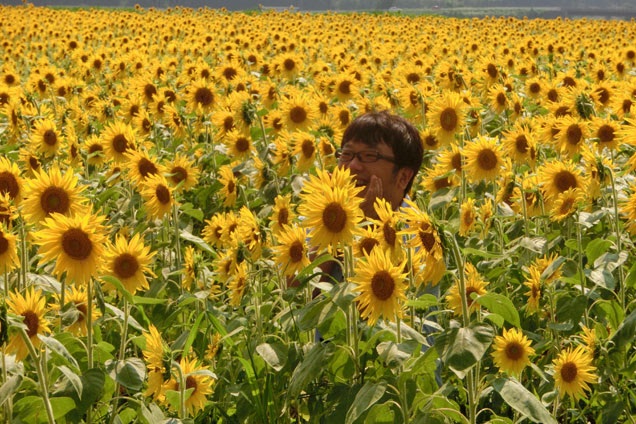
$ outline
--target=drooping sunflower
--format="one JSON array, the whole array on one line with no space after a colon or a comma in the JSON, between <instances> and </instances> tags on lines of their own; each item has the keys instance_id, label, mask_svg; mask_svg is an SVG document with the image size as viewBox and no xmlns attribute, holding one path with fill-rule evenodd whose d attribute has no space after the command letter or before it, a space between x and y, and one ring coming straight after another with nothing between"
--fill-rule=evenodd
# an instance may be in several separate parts
<instances>
[{"instance_id":1,"label":"drooping sunflower","mask_svg":"<svg viewBox=\"0 0 636 424\"><path fill-rule=\"evenodd\" d=\"M533 169L535 165L537 157L537 144L533 133L527 128L521 125L515 125L515 127L508 131L504 132L504 137L502 141L503 147L507 157L511 158L514 163L519 164L527 164Z\"/></svg>"},{"instance_id":2,"label":"drooping sunflower","mask_svg":"<svg viewBox=\"0 0 636 424\"><path fill-rule=\"evenodd\" d=\"M291 225L297 216L291 206L291 195L287 194L288 195L277 195L274 201L274 205L272 209L272 214L270 218L272 232L276 235L280 233L286 225Z\"/></svg>"},{"instance_id":3,"label":"drooping sunflower","mask_svg":"<svg viewBox=\"0 0 636 424\"><path fill-rule=\"evenodd\" d=\"M108 245L104 254L101 271L102 275L107 275L115 277L121 282L128 292L135 294L138 290L145 289L149 287L146 275L154 276L151 267L152 259L156 252L151 252L150 247L144 245L143 240L139 234L135 234L129 241L127 237L122 235L118 235L114 244Z\"/></svg>"},{"instance_id":4,"label":"drooping sunflower","mask_svg":"<svg viewBox=\"0 0 636 424\"><path fill-rule=\"evenodd\" d=\"M369 225L362 228L359 233L354 239L353 244L353 254L355 258L364 258L365 255L369 255L373 249L377 248L381 248L380 246L379 235L376 226L372 225Z\"/></svg>"},{"instance_id":5,"label":"drooping sunflower","mask_svg":"<svg viewBox=\"0 0 636 424\"><path fill-rule=\"evenodd\" d=\"M465 295L468 307L469 314L477 310L479 306L473 299L472 294L475 293L478 297L487 293L486 287L488 283L487 281L483 280L476 268L472 264L467 262L465 265L464 273L465 283ZM462 301L459 284L459 276L449 291L445 299L449 306L454 312L455 315L459 316L463 316Z\"/></svg>"},{"instance_id":6,"label":"drooping sunflower","mask_svg":"<svg viewBox=\"0 0 636 424\"><path fill-rule=\"evenodd\" d=\"M182 272L183 276L181 284L183 289L188 291L192 289L192 283L198 282L198 275L199 263L201 258L197 251L195 250L193 246L186 246L184 251L183 266Z\"/></svg>"},{"instance_id":7,"label":"drooping sunflower","mask_svg":"<svg viewBox=\"0 0 636 424\"><path fill-rule=\"evenodd\" d=\"M421 187L425 190L433 194L440 190L456 187L460 184L460 180L456 172L443 169L438 163L436 166L427 170L422 177L421 183Z\"/></svg>"},{"instance_id":8,"label":"drooping sunflower","mask_svg":"<svg viewBox=\"0 0 636 424\"><path fill-rule=\"evenodd\" d=\"M44 118L36 121L34 125L33 132L31 136L31 144L42 154L47 157L54 156L60 149L62 142L62 133L58 130L54 121L48 118Z\"/></svg>"},{"instance_id":9,"label":"drooping sunflower","mask_svg":"<svg viewBox=\"0 0 636 424\"><path fill-rule=\"evenodd\" d=\"M18 165L7 158L3 156L4 157L0 157L0 194L8 195L15 205L19 205L24 195L24 191L23 189L24 183Z\"/></svg>"},{"instance_id":10,"label":"drooping sunflower","mask_svg":"<svg viewBox=\"0 0 636 424\"><path fill-rule=\"evenodd\" d=\"M164 168L158 161L157 159L144 150L130 150L125 153L127 160L125 164L127 175L130 179L131 183L139 187L145 182L147 178L153 175L159 175L163 174Z\"/></svg>"},{"instance_id":11,"label":"drooping sunflower","mask_svg":"<svg viewBox=\"0 0 636 424\"><path fill-rule=\"evenodd\" d=\"M460 134L464 128L466 116L466 105L459 94L452 91L444 91L442 95L434 100L430 105L426 113L427 121L431 130L435 135L442 145L449 145L454 141L455 135Z\"/></svg>"},{"instance_id":12,"label":"drooping sunflower","mask_svg":"<svg viewBox=\"0 0 636 424\"><path fill-rule=\"evenodd\" d=\"M238 306L240 305L246 290L247 289L248 279L247 265L245 261L235 265L234 272L230 274L227 282L227 286L230 291L230 306Z\"/></svg>"},{"instance_id":13,"label":"drooping sunflower","mask_svg":"<svg viewBox=\"0 0 636 424\"><path fill-rule=\"evenodd\" d=\"M103 144L103 140L98 136L93 134L86 139L82 145L81 149L87 158L87 163L93 166L100 167L104 164L105 160L105 149Z\"/></svg>"},{"instance_id":14,"label":"drooping sunflower","mask_svg":"<svg viewBox=\"0 0 636 424\"><path fill-rule=\"evenodd\" d=\"M23 317L23 322L26 326L26 332L33 345L36 349L40 346L41 341L38 335L47 335L50 331L49 322L45 316L48 310L45 298L40 290L31 287L26 290L25 296L18 292L10 292L6 301L8 308L8 312ZM10 338L6 349L7 353L16 355L16 360L21 361L26 357L29 352L26 344L20 335L14 333Z\"/></svg>"},{"instance_id":15,"label":"drooping sunflower","mask_svg":"<svg viewBox=\"0 0 636 424\"><path fill-rule=\"evenodd\" d=\"M306 242L307 235L305 230L301 227L297 225L285 225L277 234L276 239L277 243L273 248L275 256L274 260L283 271L284 275L292 276L310 264L310 260L308 255L309 249Z\"/></svg>"},{"instance_id":16,"label":"drooping sunflower","mask_svg":"<svg viewBox=\"0 0 636 424\"><path fill-rule=\"evenodd\" d=\"M636 235L636 185L632 185L630 188L630 193L629 197L620 203L620 212L624 219L626 227L630 234Z\"/></svg>"},{"instance_id":17,"label":"drooping sunflower","mask_svg":"<svg viewBox=\"0 0 636 424\"><path fill-rule=\"evenodd\" d=\"M150 174L143 183L140 193L144 200L144 205L149 216L155 219L162 219L166 214L170 213L175 201L172 188L168 183L163 175L159 174Z\"/></svg>"},{"instance_id":18,"label":"drooping sunflower","mask_svg":"<svg viewBox=\"0 0 636 424\"><path fill-rule=\"evenodd\" d=\"M363 213L360 205L363 199L357 196L363 187L356 187L348 168L337 167L331 174L323 170L318 170L316 176L311 176L305 185L300 196L299 214L305 217L303 224L309 231L308 237L310 238L312 246L320 249L337 247L341 243L346 244L351 242L357 230L357 225L363 218Z\"/></svg>"},{"instance_id":19,"label":"drooping sunflower","mask_svg":"<svg viewBox=\"0 0 636 424\"><path fill-rule=\"evenodd\" d=\"M252 260L256 260L260 258L262 252L262 248L264 240L263 234L260 228L260 224L256 216L247 206L242 206L239 212L238 219L238 226L236 231L236 235L238 239L246 248Z\"/></svg>"},{"instance_id":20,"label":"drooping sunflower","mask_svg":"<svg viewBox=\"0 0 636 424\"><path fill-rule=\"evenodd\" d=\"M382 248L389 251L392 259L394 263L398 263L403 260L404 255L404 251L402 247L403 238L398 235L400 223L400 217L399 213L393 210L390 203L383 198L379 197L375 199L374 208L378 218L373 221L377 227L377 238Z\"/></svg>"},{"instance_id":21,"label":"drooping sunflower","mask_svg":"<svg viewBox=\"0 0 636 424\"><path fill-rule=\"evenodd\" d=\"M0 226L0 271L5 275L20 266L20 260L18 256L16 240L16 236L9 231L7 229L3 222Z\"/></svg>"},{"instance_id":22,"label":"drooping sunflower","mask_svg":"<svg viewBox=\"0 0 636 424\"><path fill-rule=\"evenodd\" d=\"M463 153L466 159L464 168L466 177L471 181L476 182L483 180L491 181L497 178L501 172L504 165L503 154L502 149L495 138L484 136L480 136L472 142L466 144Z\"/></svg>"},{"instance_id":23,"label":"drooping sunflower","mask_svg":"<svg viewBox=\"0 0 636 424\"><path fill-rule=\"evenodd\" d=\"M544 193L547 200L552 200L559 194L573 188L577 188L585 191L586 187L585 181L575 163L570 162L556 161L545 162L538 170L537 173L540 185Z\"/></svg>"},{"instance_id":24,"label":"drooping sunflower","mask_svg":"<svg viewBox=\"0 0 636 424\"><path fill-rule=\"evenodd\" d=\"M174 187L175 191L187 191L194 187L198 182L199 176L201 172L199 168L191 159L184 155L177 153L174 158L166 167L166 173L168 180Z\"/></svg>"},{"instance_id":25,"label":"drooping sunflower","mask_svg":"<svg viewBox=\"0 0 636 424\"><path fill-rule=\"evenodd\" d=\"M449 172L453 171L457 176L461 176L462 171L464 167L465 161L465 155L457 144L453 144L450 149L446 149L441 151L438 157L438 164L436 168L444 171L445 172Z\"/></svg>"},{"instance_id":26,"label":"drooping sunflower","mask_svg":"<svg viewBox=\"0 0 636 424\"><path fill-rule=\"evenodd\" d=\"M298 171L303 172L308 171L314 164L316 157L317 149L315 136L305 131L299 131L294 134L293 141L293 147L292 152L298 159L296 163Z\"/></svg>"},{"instance_id":27,"label":"drooping sunflower","mask_svg":"<svg viewBox=\"0 0 636 424\"><path fill-rule=\"evenodd\" d=\"M596 367L592 365L593 358L583 346L578 346L575 349L571 347L560 352L557 358L553 361L554 365L554 375L555 385L559 392L560 397L564 397L566 394L576 399L585 397L585 391L591 391L589 384L596 383L597 377L595 373Z\"/></svg>"},{"instance_id":28,"label":"drooping sunflower","mask_svg":"<svg viewBox=\"0 0 636 424\"><path fill-rule=\"evenodd\" d=\"M167 372L165 364L169 364L170 352L168 347L163 340L160 333L154 325L150 324L148 332L144 332L145 347L141 350L146 363L148 371L148 380L147 389L144 394L146 396L152 396L156 400L161 401L165 398L163 389L164 379L163 375Z\"/></svg>"},{"instance_id":29,"label":"drooping sunflower","mask_svg":"<svg viewBox=\"0 0 636 424\"><path fill-rule=\"evenodd\" d=\"M223 243L222 235L223 237L223 231L226 225L225 213L216 213L209 219L205 220L205 226L202 231L202 237L204 241L213 247L220 248Z\"/></svg>"},{"instance_id":30,"label":"drooping sunflower","mask_svg":"<svg viewBox=\"0 0 636 424\"><path fill-rule=\"evenodd\" d=\"M179 362L180 372L175 375L182 375L184 379L186 393L191 390L185 401L185 407L187 412L190 416L194 416L200 411L204 409L209 397L213 392L213 388L214 380L207 367L201 365L196 358L190 359L184 355ZM179 391L182 383L172 378L163 385L162 389L164 393L169 390L174 391Z\"/></svg>"},{"instance_id":31,"label":"drooping sunflower","mask_svg":"<svg viewBox=\"0 0 636 424\"><path fill-rule=\"evenodd\" d=\"M223 185L220 191L220 195L223 199L223 205L228 207L232 207L236 202L237 197L238 193L238 180L235 176L233 172L232 167L228 165L223 165L219 170L218 181Z\"/></svg>"},{"instance_id":32,"label":"drooping sunflower","mask_svg":"<svg viewBox=\"0 0 636 424\"><path fill-rule=\"evenodd\" d=\"M460 221L459 234L462 236L466 236L473 228L476 222L477 217L477 213L475 205L475 199L471 198L466 198L464 202L461 204L460 211Z\"/></svg>"},{"instance_id":33,"label":"drooping sunflower","mask_svg":"<svg viewBox=\"0 0 636 424\"><path fill-rule=\"evenodd\" d=\"M136 135L133 127L120 121L114 121L107 125L101 135L105 153L108 159L112 160L117 163L123 162L127 159L125 155L128 151L136 149Z\"/></svg>"},{"instance_id":34,"label":"drooping sunflower","mask_svg":"<svg viewBox=\"0 0 636 424\"><path fill-rule=\"evenodd\" d=\"M65 300L66 305L59 305L64 309L63 316L63 322L67 325L66 330L76 336L87 336L87 322L88 302L87 291L84 286L71 286L66 289ZM101 315L99 308L91 308L91 322L95 322Z\"/></svg>"},{"instance_id":35,"label":"drooping sunflower","mask_svg":"<svg viewBox=\"0 0 636 424\"><path fill-rule=\"evenodd\" d=\"M494 351L492 355L495 365L502 371L518 376L526 365L530 363L529 357L535 354L530 341L522 332L515 328L509 330L504 328L502 336L496 336L494 340Z\"/></svg>"},{"instance_id":36,"label":"drooping sunflower","mask_svg":"<svg viewBox=\"0 0 636 424\"><path fill-rule=\"evenodd\" d=\"M48 173L43 170L35 173L35 177L27 181L25 185L25 196L23 212L25 219L36 226L53 213L59 213L66 216L71 216L82 212L85 208L87 200L81 195L84 188L78 185L78 179L70 169L63 176L58 166L55 163L50 169Z\"/></svg>"},{"instance_id":37,"label":"drooping sunflower","mask_svg":"<svg viewBox=\"0 0 636 424\"><path fill-rule=\"evenodd\" d=\"M106 237L106 229L103 224L104 218L90 213L78 214L68 217L58 213L53 213L43 220L43 229L34 233L35 243L39 246L40 264L46 263L55 260L53 274L59 279L66 273L66 278L78 284L86 284L92 276L97 275L103 256Z\"/></svg>"},{"instance_id":38,"label":"drooping sunflower","mask_svg":"<svg viewBox=\"0 0 636 424\"><path fill-rule=\"evenodd\" d=\"M573 215L579 208L585 198L585 194L578 188L571 188L563 192L558 194L552 203L552 207L550 209L550 219L554 222L560 222L569 216Z\"/></svg>"},{"instance_id":39,"label":"drooping sunflower","mask_svg":"<svg viewBox=\"0 0 636 424\"><path fill-rule=\"evenodd\" d=\"M529 291L524 294L528 297L526 307L526 311L528 315L534 314L539 311L540 302L541 298L541 271L536 267L529 267L529 277L523 284L527 287Z\"/></svg>"}]
</instances>

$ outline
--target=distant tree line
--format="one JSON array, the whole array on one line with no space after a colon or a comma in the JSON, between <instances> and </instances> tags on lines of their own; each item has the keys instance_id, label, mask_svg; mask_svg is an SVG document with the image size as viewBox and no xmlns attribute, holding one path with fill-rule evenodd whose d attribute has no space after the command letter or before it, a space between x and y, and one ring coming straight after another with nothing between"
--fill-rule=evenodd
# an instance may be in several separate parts
<instances>
[{"instance_id":1,"label":"distant tree line","mask_svg":"<svg viewBox=\"0 0 636 424\"><path fill-rule=\"evenodd\" d=\"M599 8L599 0L453 0L234 0L230 1L226 0L26 0L37 6L72 6L95 7L114 7L131 8L137 5L146 8L152 7L161 8L180 6L192 8L206 7L218 9L223 7L229 10L257 10L259 6L284 8L292 6L300 10L387 10L392 7L408 9L413 8L428 8L439 7L443 8L460 7L522 7L526 8L539 7L590 8ZM636 2L632 0L603 0L602 9L618 8L627 9L636 9ZM22 5L22 0L5 0L0 3L7 5Z\"/></svg>"}]
</instances>

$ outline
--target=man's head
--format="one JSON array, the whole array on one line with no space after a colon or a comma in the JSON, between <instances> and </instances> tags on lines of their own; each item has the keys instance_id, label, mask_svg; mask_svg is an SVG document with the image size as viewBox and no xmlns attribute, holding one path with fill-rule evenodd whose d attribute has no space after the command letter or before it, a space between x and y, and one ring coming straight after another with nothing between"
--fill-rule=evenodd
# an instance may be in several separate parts
<instances>
[{"instance_id":1,"label":"man's head","mask_svg":"<svg viewBox=\"0 0 636 424\"><path fill-rule=\"evenodd\" d=\"M343 135L339 165L349 168L356 179L358 184L366 187L362 194L366 200L373 203L375 197L384 197L396 210L400 205L404 197L409 191L422 162L423 154L423 148L419 132L411 123L402 117L385 112L371 112L358 117L348 126ZM375 187L381 186L379 192Z\"/></svg>"}]
</instances>

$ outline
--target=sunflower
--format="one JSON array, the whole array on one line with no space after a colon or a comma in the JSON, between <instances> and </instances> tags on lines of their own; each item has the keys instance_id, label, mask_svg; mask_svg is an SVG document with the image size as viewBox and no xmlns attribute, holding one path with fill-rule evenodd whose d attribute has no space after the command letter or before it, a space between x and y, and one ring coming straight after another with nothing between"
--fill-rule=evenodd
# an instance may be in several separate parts
<instances>
[{"instance_id":1,"label":"sunflower","mask_svg":"<svg viewBox=\"0 0 636 424\"><path fill-rule=\"evenodd\" d=\"M43 170L36 172L35 178L27 180L25 187L25 196L23 212L26 220L33 224L39 224L53 213L59 213L66 216L72 216L85 210L87 199L82 196L83 187L78 186L78 179L70 169L63 176L58 166L55 163L50 169L48 173Z\"/></svg>"},{"instance_id":2,"label":"sunflower","mask_svg":"<svg viewBox=\"0 0 636 424\"><path fill-rule=\"evenodd\" d=\"M235 113L229 108L225 107L221 107L214 111L216 112L212 115L211 120L215 127L219 138L223 139L226 135L232 131L237 129L237 122L235 118Z\"/></svg>"},{"instance_id":3,"label":"sunflower","mask_svg":"<svg viewBox=\"0 0 636 424\"><path fill-rule=\"evenodd\" d=\"M621 128L620 123L607 117L604 118L594 117L591 122L591 133L592 139L595 143L596 149L601 154L606 147L610 151L616 151L620 144L619 132Z\"/></svg>"},{"instance_id":4,"label":"sunflower","mask_svg":"<svg viewBox=\"0 0 636 424\"><path fill-rule=\"evenodd\" d=\"M560 222L577 211L584 200L585 195L579 188L571 188L558 194L552 203L552 207L550 209L550 219L554 222Z\"/></svg>"},{"instance_id":5,"label":"sunflower","mask_svg":"<svg viewBox=\"0 0 636 424\"><path fill-rule=\"evenodd\" d=\"M173 186L175 191L187 191L197 185L200 172L199 167L187 156L177 153L172 161L165 167L168 180Z\"/></svg>"},{"instance_id":6,"label":"sunflower","mask_svg":"<svg viewBox=\"0 0 636 424\"><path fill-rule=\"evenodd\" d=\"M380 248L379 234L376 227L373 225L367 225L361 229L358 235L354 237L353 246L353 254L355 258L364 258L365 255L369 255L373 249L377 247Z\"/></svg>"},{"instance_id":7,"label":"sunflower","mask_svg":"<svg viewBox=\"0 0 636 424\"><path fill-rule=\"evenodd\" d=\"M559 194L573 188L580 189L586 191L586 185L580 171L573 162L552 161L544 164L538 169L537 174L540 186L547 200L552 200Z\"/></svg>"},{"instance_id":8,"label":"sunflower","mask_svg":"<svg viewBox=\"0 0 636 424\"><path fill-rule=\"evenodd\" d=\"M555 385L558 390L561 397L563 397L567 394L576 399L584 397L584 392L592 390L589 386L590 383L595 383L597 379L595 372L596 368L592 364L593 358L585 348L580 345L575 348L569 348L560 352L557 358L553 361L554 365L554 375Z\"/></svg>"},{"instance_id":9,"label":"sunflower","mask_svg":"<svg viewBox=\"0 0 636 424\"><path fill-rule=\"evenodd\" d=\"M222 165L218 172L218 181L223 185L219 192L223 200L223 206L232 207L236 202L238 191L238 181L234 174L231 166L227 165Z\"/></svg>"},{"instance_id":10,"label":"sunflower","mask_svg":"<svg viewBox=\"0 0 636 424\"><path fill-rule=\"evenodd\" d=\"M167 371L165 365L169 357L170 352L168 347L162 339L161 335L155 326L150 323L149 331L143 333L145 343L145 347L141 350L147 365L148 373L148 385L144 396L152 396L156 400L162 401L165 398L163 389L164 377Z\"/></svg>"},{"instance_id":11,"label":"sunflower","mask_svg":"<svg viewBox=\"0 0 636 424\"><path fill-rule=\"evenodd\" d=\"M301 131L294 132L293 141L293 147L292 152L298 159L296 163L299 172L304 172L309 170L314 164L316 157L317 149L315 136L307 132Z\"/></svg>"},{"instance_id":12,"label":"sunflower","mask_svg":"<svg viewBox=\"0 0 636 424\"><path fill-rule=\"evenodd\" d=\"M136 135L147 136L152 132L154 126L154 122L151 117L148 111L142 107L132 119L129 125L135 132Z\"/></svg>"},{"instance_id":13,"label":"sunflower","mask_svg":"<svg viewBox=\"0 0 636 424\"><path fill-rule=\"evenodd\" d=\"M474 300L472 296L474 294L481 296L487 293L486 287L488 282L484 281L474 266L470 263L466 263L464 271L465 281L465 291L464 295L467 301L469 314L477 310L479 306ZM449 306L457 316L463 315L462 306L462 295L459 291L459 278L456 278L456 282L450 289L445 299Z\"/></svg>"},{"instance_id":14,"label":"sunflower","mask_svg":"<svg viewBox=\"0 0 636 424\"><path fill-rule=\"evenodd\" d=\"M205 220L205 225L202 231L202 236L203 240L211 246L218 248L222 246L223 242L222 238L223 234L223 231L226 226L226 215L223 213L216 213L209 219Z\"/></svg>"},{"instance_id":15,"label":"sunflower","mask_svg":"<svg viewBox=\"0 0 636 424\"><path fill-rule=\"evenodd\" d=\"M86 318L88 309L87 310L88 302L87 291L85 287L70 286L66 291L65 298L65 305L60 305L64 310L63 315L66 317L70 317L70 323L66 323L68 327L65 329L75 336L87 336L87 322ZM92 322L95 322L101 315L99 308L92 308ZM70 305L70 308L67 309L66 305Z\"/></svg>"},{"instance_id":16,"label":"sunflower","mask_svg":"<svg viewBox=\"0 0 636 424\"><path fill-rule=\"evenodd\" d=\"M228 154L233 161L244 161L254 154L255 148L251 136L248 131L240 131L235 129L228 132L224 138L224 142L228 150Z\"/></svg>"},{"instance_id":17,"label":"sunflower","mask_svg":"<svg viewBox=\"0 0 636 424\"><path fill-rule=\"evenodd\" d=\"M356 79L354 74L348 73L341 73L335 78L334 83L334 95L340 102L345 103L349 101L354 99L359 96L359 81Z\"/></svg>"},{"instance_id":18,"label":"sunflower","mask_svg":"<svg viewBox=\"0 0 636 424\"><path fill-rule=\"evenodd\" d=\"M275 60L277 61L273 64L277 74L289 80L294 80L299 73L304 69L304 65L305 61L296 53L291 52L289 53L282 54Z\"/></svg>"},{"instance_id":19,"label":"sunflower","mask_svg":"<svg viewBox=\"0 0 636 424\"><path fill-rule=\"evenodd\" d=\"M501 172L504 164L502 147L498 144L496 139L486 136L480 136L475 140L466 144L463 153L465 157L465 173L468 179L475 182L482 180L493 180L497 178Z\"/></svg>"},{"instance_id":20,"label":"sunflower","mask_svg":"<svg viewBox=\"0 0 636 424\"><path fill-rule=\"evenodd\" d=\"M183 376L187 397L185 401L185 407L188 414L194 416L199 412L205 408L208 398L213 392L213 385L214 381L211 372L205 367L201 365L197 359L189 359L184 356L179 360L179 367L181 371L178 375ZM162 389L164 393L169 390L172 391L179 391L181 383L172 378L163 385Z\"/></svg>"},{"instance_id":21,"label":"sunflower","mask_svg":"<svg viewBox=\"0 0 636 424\"><path fill-rule=\"evenodd\" d=\"M314 105L305 93L299 92L287 98L281 99L279 107L282 113L285 126L289 131L300 130L308 130L313 126L314 120L318 117L318 113L314 109Z\"/></svg>"},{"instance_id":22,"label":"sunflower","mask_svg":"<svg viewBox=\"0 0 636 424\"><path fill-rule=\"evenodd\" d=\"M300 196L299 212L304 218L303 225L309 229L309 237L313 246L319 249L337 247L337 245L350 243L357 230L357 225L363 218L363 213L360 207L363 199L358 196L363 187L356 187L348 168L337 167L331 175L325 170L317 170L317 176L310 176ZM340 186L335 182L341 182Z\"/></svg>"},{"instance_id":23,"label":"sunflower","mask_svg":"<svg viewBox=\"0 0 636 424\"><path fill-rule=\"evenodd\" d=\"M465 104L459 94L451 91L445 91L442 95L433 101L430 105L426 113L427 121L432 133L434 134L441 144L448 145L454 141L455 135L459 134L463 131L466 117Z\"/></svg>"},{"instance_id":24,"label":"sunflower","mask_svg":"<svg viewBox=\"0 0 636 424\"><path fill-rule=\"evenodd\" d=\"M39 246L40 264L55 260L55 265L53 273L59 280L65 272L68 279L78 284L87 284L90 278L96 275L103 257L106 230L103 224L104 218L89 213L76 215L68 217L58 213L52 213L49 217L45 218L42 224L44 228L34 233L35 243Z\"/></svg>"},{"instance_id":25,"label":"sunflower","mask_svg":"<svg viewBox=\"0 0 636 424\"><path fill-rule=\"evenodd\" d=\"M25 296L18 292L10 292L6 301L8 308L8 313L23 317L23 323L26 327L25 331L35 348L40 347L41 341L38 335L45 335L50 333L49 323L45 316L48 310L45 298L40 290L31 287L26 290ZM26 357L29 352L27 347L22 337L18 334L12 334L6 347L6 352L10 354L15 353L17 361L21 361Z\"/></svg>"},{"instance_id":26,"label":"sunflower","mask_svg":"<svg viewBox=\"0 0 636 424\"><path fill-rule=\"evenodd\" d=\"M230 274L228 279L227 286L230 291L230 306L238 306L240 305L247 287L248 280L247 275L247 265L244 261L240 263L235 265L234 271Z\"/></svg>"},{"instance_id":27,"label":"sunflower","mask_svg":"<svg viewBox=\"0 0 636 424\"><path fill-rule=\"evenodd\" d=\"M399 218L399 213L393 210L390 203L383 198L379 197L375 199L374 208L377 215L377 219L371 221L377 226L377 239L383 249L388 250L394 263L398 263L404 258L404 251L402 247L402 237L398 236L398 232L400 223Z\"/></svg>"},{"instance_id":28,"label":"sunflower","mask_svg":"<svg viewBox=\"0 0 636 424\"><path fill-rule=\"evenodd\" d=\"M459 235L465 236L471 231L475 224L477 216L477 212L475 206L475 199L471 198L467 198L461 205L460 210L460 222Z\"/></svg>"},{"instance_id":29,"label":"sunflower","mask_svg":"<svg viewBox=\"0 0 636 424\"><path fill-rule=\"evenodd\" d=\"M456 144L453 144L450 149L443 150L438 157L438 164L436 167L436 170L438 166L440 171L449 172L453 171L457 176L461 176L465 161L465 155Z\"/></svg>"},{"instance_id":30,"label":"sunflower","mask_svg":"<svg viewBox=\"0 0 636 424\"><path fill-rule=\"evenodd\" d=\"M15 205L19 205L19 204L23 197L23 185L24 185L20 170L17 164L11 161L8 158L4 157L0 157L0 194L8 195Z\"/></svg>"},{"instance_id":31,"label":"sunflower","mask_svg":"<svg viewBox=\"0 0 636 424\"><path fill-rule=\"evenodd\" d=\"M436 193L439 190L451 188L459 186L460 180L455 171L450 172L441 168L439 164L434 167L427 170L422 177L421 183L421 187L432 194Z\"/></svg>"},{"instance_id":32,"label":"sunflower","mask_svg":"<svg viewBox=\"0 0 636 424\"><path fill-rule=\"evenodd\" d=\"M126 165L127 175L134 186L141 186L146 180L150 176L163 174L164 168L156 159L143 150L132 150L125 153L127 160Z\"/></svg>"},{"instance_id":33,"label":"sunflower","mask_svg":"<svg viewBox=\"0 0 636 424\"><path fill-rule=\"evenodd\" d=\"M545 281L546 284L549 284L557 280L561 277L563 264L561 263L557 266L553 265L558 262L559 256L556 252L555 254L545 255L541 258L537 258L531 266L532 267L536 267L540 272L540 274ZM547 274L546 273L547 271L551 271Z\"/></svg>"},{"instance_id":34,"label":"sunflower","mask_svg":"<svg viewBox=\"0 0 636 424\"><path fill-rule=\"evenodd\" d=\"M381 249L372 249L370 254L365 255L365 258L358 261L354 270L354 276L351 280L356 286L354 290L359 293L355 300L362 319L367 319L370 326L374 326L379 318L393 322L402 316L403 303L406 299L405 290L406 290L405 279L406 274L402 272L406 264L406 260L394 266L389 252Z\"/></svg>"},{"instance_id":35,"label":"sunflower","mask_svg":"<svg viewBox=\"0 0 636 424\"><path fill-rule=\"evenodd\" d=\"M172 207L175 203L172 189L163 175L157 174L150 174L143 183L140 192L141 196L143 197L146 210L149 216L155 219L161 219L167 214L171 212Z\"/></svg>"},{"instance_id":36,"label":"sunflower","mask_svg":"<svg viewBox=\"0 0 636 424\"><path fill-rule=\"evenodd\" d=\"M283 230L286 225L291 225L296 217L295 213L291 205L291 194L285 195L277 195L275 199L270 220L272 231L275 235L279 234Z\"/></svg>"},{"instance_id":37,"label":"sunflower","mask_svg":"<svg viewBox=\"0 0 636 424\"><path fill-rule=\"evenodd\" d=\"M530 290L524 294L528 297L526 305L526 311L529 315L539 311L539 304L541 297L541 271L535 266L533 266L528 269L530 274L527 280L523 284Z\"/></svg>"},{"instance_id":38,"label":"sunflower","mask_svg":"<svg viewBox=\"0 0 636 424\"><path fill-rule=\"evenodd\" d=\"M105 155L103 141L99 136L93 134L88 137L81 146L81 150L85 153L84 154L87 158L87 164L97 167L101 167L105 161Z\"/></svg>"},{"instance_id":39,"label":"sunflower","mask_svg":"<svg viewBox=\"0 0 636 424\"><path fill-rule=\"evenodd\" d=\"M188 87L186 96L187 100L187 104L189 111L197 114L197 115L209 113L215 105L216 101L216 96L212 85L204 79L200 79L190 83Z\"/></svg>"},{"instance_id":40,"label":"sunflower","mask_svg":"<svg viewBox=\"0 0 636 424\"><path fill-rule=\"evenodd\" d=\"M519 164L527 164L532 168L534 168L537 157L537 144L533 133L526 127L516 124L514 128L503 133L504 137L502 141L503 149L507 157L511 158L514 163Z\"/></svg>"},{"instance_id":41,"label":"sunflower","mask_svg":"<svg viewBox=\"0 0 636 424\"><path fill-rule=\"evenodd\" d=\"M530 347L531 342L527 338L522 332L515 328L511 328L510 330L504 329L502 336L495 337L494 342L494 351L492 355L495 365L502 371L515 375L519 375L522 371L524 367L530 363L529 357L535 354L534 349Z\"/></svg>"},{"instance_id":42,"label":"sunflower","mask_svg":"<svg viewBox=\"0 0 636 424\"><path fill-rule=\"evenodd\" d=\"M107 158L117 163L123 162L127 160L125 155L128 151L136 149L136 135L134 129L128 124L118 121L114 121L106 126L101 135L101 137L105 153Z\"/></svg>"},{"instance_id":43,"label":"sunflower","mask_svg":"<svg viewBox=\"0 0 636 424\"><path fill-rule=\"evenodd\" d=\"M273 247L274 255L274 260L283 271L284 275L290 276L300 271L311 263L308 254L308 247L306 241L306 231L297 225L286 225L279 231L276 239L278 243Z\"/></svg>"},{"instance_id":44,"label":"sunflower","mask_svg":"<svg viewBox=\"0 0 636 424\"><path fill-rule=\"evenodd\" d=\"M20 260L18 256L16 240L16 236L7 230L5 225L3 222L0 226L0 270L5 275L20 266Z\"/></svg>"},{"instance_id":45,"label":"sunflower","mask_svg":"<svg viewBox=\"0 0 636 424\"><path fill-rule=\"evenodd\" d=\"M254 213L246 206L242 206L239 212L238 219L238 226L236 231L236 235L238 239L247 249L252 260L254 261L260 258L262 251L263 237L258 220Z\"/></svg>"},{"instance_id":46,"label":"sunflower","mask_svg":"<svg viewBox=\"0 0 636 424\"><path fill-rule=\"evenodd\" d=\"M147 281L146 274L154 276L150 267L152 259L156 252L151 252L149 247L144 245L143 240L139 234L135 234L129 241L124 235L118 235L114 244L108 245L105 251L102 261L102 275L107 275L115 277L121 282L128 292L134 294L141 289L147 289L149 286Z\"/></svg>"},{"instance_id":47,"label":"sunflower","mask_svg":"<svg viewBox=\"0 0 636 424\"><path fill-rule=\"evenodd\" d=\"M628 198L621 202L620 207L621 214L624 218L626 227L630 234L636 235L636 185L632 185L630 188L631 193Z\"/></svg>"},{"instance_id":48,"label":"sunflower","mask_svg":"<svg viewBox=\"0 0 636 424\"><path fill-rule=\"evenodd\" d=\"M566 154L571 157L580 152L586 140L589 136L589 130L587 124L582 119L569 116L564 116L559 118L556 125L558 130L557 143L557 147L559 147L561 152Z\"/></svg>"}]
</instances>

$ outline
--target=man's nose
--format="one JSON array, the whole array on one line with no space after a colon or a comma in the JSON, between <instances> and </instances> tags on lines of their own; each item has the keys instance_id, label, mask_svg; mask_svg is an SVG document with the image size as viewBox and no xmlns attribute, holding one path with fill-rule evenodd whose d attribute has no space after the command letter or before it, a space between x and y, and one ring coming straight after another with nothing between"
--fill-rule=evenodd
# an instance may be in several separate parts
<instances>
[{"instance_id":1,"label":"man's nose","mask_svg":"<svg viewBox=\"0 0 636 424\"><path fill-rule=\"evenodd\" d=\"M362 169L364 165L360 160L358 156L354 156L352 160L350 161L349 162L347 166L351 169L354 170L358 170Z\"/></svg>"}]
</instances>

